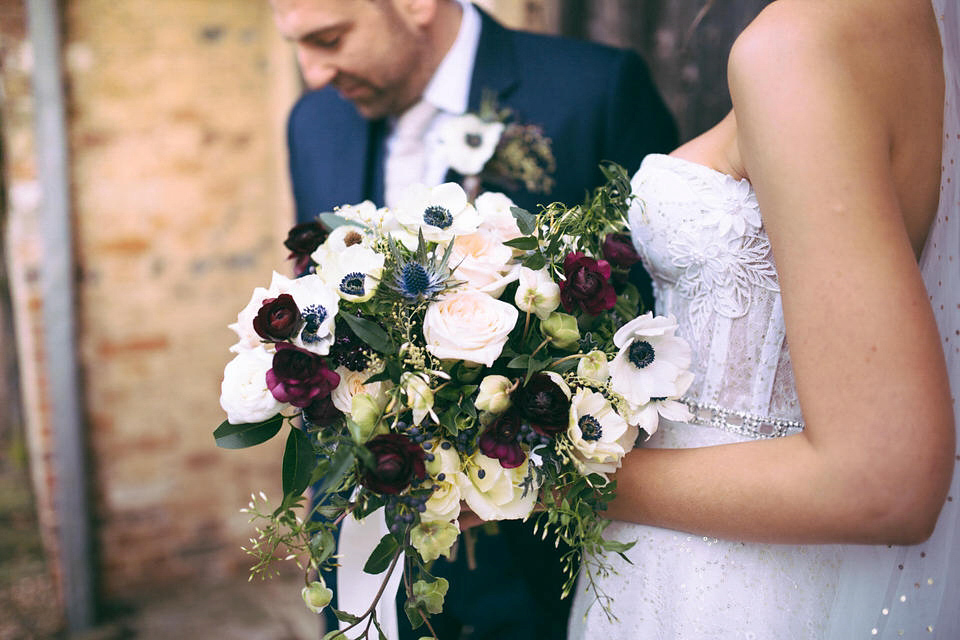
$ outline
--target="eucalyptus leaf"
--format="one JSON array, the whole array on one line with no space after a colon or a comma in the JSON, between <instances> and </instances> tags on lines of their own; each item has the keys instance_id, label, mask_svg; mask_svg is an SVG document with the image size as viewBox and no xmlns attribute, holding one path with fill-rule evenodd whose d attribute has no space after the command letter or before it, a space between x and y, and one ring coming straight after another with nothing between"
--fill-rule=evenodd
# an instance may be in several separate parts
<instances>
[{"instance_id":1,"label":"eucalyptus leaf","mask_svg":"<svg viewBox=\"0 0 960 640\"><path fill-rule=\"evenodd\" d=\"M523 236L506 241L501 243L512 248L523 250L536 250L539 246L539 242L537 238L529 235L527 236Z\"/></svg>"},{"instance_id":2,"label":"eucalyptus leaf","mask_svg":"<svg viewBox=\"0 0 960 640\"><path fill-rule=\"evenodd\" d=\"M226 449L242 449L260 444L268 440L278 433L282 425L284 418L280 413L265 421L256 423L233 424L225 420L213 433L217 446Z\"/></svg>"},{"instance_id":3,"label":"eucalyptus leaf","mask_svg":"<svg viewBox=\"0 0 960 640\"><path fill-rule=\"evenodd\" d=\"M388 568L392 560L398 551L399 545L396 539L392 534L388 533L382 537L378 545L370 555L363 569L365 573L376 575L383 572Z\"/></svg>"},{"instance_id":4,"label":"eucalyptus leaf","mask_svg":"<svg viewBox=\"0 0 960 640\"><path fill-rule=\"evenodd\" d=\"M518 207L511 207L511 212L515 219L516 219L519 230L525 235L532 234L536 228L537 216L522 208Z\"/></svg>"},{"instance_id":5,"label":"eucalyptus leaf","mask_svg":"<svg viewBox=\"0 0 960 640\"><path fill-rule=\"evenodd\" d=\"M375 322L346 313L341 313L337 316L343 319L354 333L369 346L380 353L392 353L395 349L393 344L388 334Z\"/></svg>"},{"instance_id":6,"label":"eucalyptus leaf","mask_svg":"<svg viewBox=\"0 0 960 640\"><path fill-rule=\"evenodd\" d=\"M507 368L520 369L524 369L528 367L530 360L530 356L525 354L524 355L520 355L510 360L507 364Z\"/></svg>"},{"instance_id":7,"label":"eucalyptus leaf","mask_svg":"<svg viewBox=\"0 0 960 640\"><path fill-rule=\"evenodd\" d=\"M286 442L282 465L282 483L284 494L290 496L299 496L309 485L310 479L317 460L311 443L308 436L298 428L292 427Z\"/></svg>"},{"instance_id":8,"label":"eucalyptus leaf","mask_svg":"<svg viewBox=\"0 0 960 640\"><path fill-rule=\"evenodd\" d=\"M361 618L348 612L333 608L331 609L338 620L351 624L358 622L362 619Z\"/></svg>"},{"instance_id":9,"label":"eucalyptus leaf","mask_svg":"<svg viewBox=\"0 0 960 640\"><path fill-rule=\"evenodd\" d=\"M331 230L340 226L347 225L361 227L365 227L360 222L349 220L335 213L329 212L324 212L317 216L318 220L326 227Z\"/></svg>"}]
</instances>

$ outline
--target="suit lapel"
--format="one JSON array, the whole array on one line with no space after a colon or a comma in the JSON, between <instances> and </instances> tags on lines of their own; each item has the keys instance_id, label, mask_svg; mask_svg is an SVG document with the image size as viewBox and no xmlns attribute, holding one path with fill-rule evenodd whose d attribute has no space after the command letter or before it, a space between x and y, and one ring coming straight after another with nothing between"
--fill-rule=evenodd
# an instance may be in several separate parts
<instances>
[{"instance_id":1,"label":"suit lapel","mask_svg":"<svg viewBox=\"0 0 960 640\"><path fill-rule=\"evenodd\" d=\"M328 158L325 164L330 168L329 181L326 192L332 195L330 199L335 206L341 204L354 204L368 199L372 200L380 207L383 203L383 145L386 129L385 120L369 121L353 112L349 121L341 123L345 126L335 128L334 142L327 147Z\"/></svg>"},{"instance_id":2,"label":"suit lapel","mask_svg":"<svg viewBox=\"0 0 960 640\"><path fill-rule=\"evenodd\" d=\"M467 110L475 111L479 109L485 90L494 92L499 101L505 99L520 81L516 66L515 52L511 33L478 7L481 19L481 30L475 59Z\"/></svg>"}]
</instances>

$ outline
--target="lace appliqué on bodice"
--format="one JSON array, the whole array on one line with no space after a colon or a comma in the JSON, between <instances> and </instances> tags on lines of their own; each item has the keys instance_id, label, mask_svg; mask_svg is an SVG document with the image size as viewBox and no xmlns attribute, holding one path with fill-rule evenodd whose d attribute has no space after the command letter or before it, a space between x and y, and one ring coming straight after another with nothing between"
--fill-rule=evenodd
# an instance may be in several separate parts
<instances>
[{"instance_id":1,"label":"lace appliqu\u00e9 on bodice","mask_svg":"<svg viewBox=\"0 0 960 640\"><path fill-rule=\"evenodd\" d=\"M634 242L653 281L658 313L675 315L679 323L678 333L691 342L695 380L687 396L692 404L760 418L768 417L800 427L801 414L793 385L793 374L786 345L779 285L771 249L754 192L749 183L683 159L657 154L648 156L631 182L636 199L629 215ZM715 418L710 424L724 427Z\"/></svg>"}]
</instances>

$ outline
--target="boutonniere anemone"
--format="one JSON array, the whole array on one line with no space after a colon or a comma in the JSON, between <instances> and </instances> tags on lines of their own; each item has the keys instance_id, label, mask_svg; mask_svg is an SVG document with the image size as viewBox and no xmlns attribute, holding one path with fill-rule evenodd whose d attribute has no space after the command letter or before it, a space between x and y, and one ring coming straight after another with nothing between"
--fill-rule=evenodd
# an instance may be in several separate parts
<instances>
[{"instance_id":1,"label":"boutonniere anemone","mask_svg":"<svg viewBox=\"0 0 960 640\"><path fill-rule=\"evenodd\" d=\"M486 92L478 112L469 112L449 120L441 125L438 135L439 148L451 168L464 177L464 187L472 199L479 194L482 183L506 190L515 190L521 187L532 193L550 194L554 185L553 174L557 168L550 141L539 126L521 123L511 109L499 107L493 94Z\"/></svg>"}]
</instances>

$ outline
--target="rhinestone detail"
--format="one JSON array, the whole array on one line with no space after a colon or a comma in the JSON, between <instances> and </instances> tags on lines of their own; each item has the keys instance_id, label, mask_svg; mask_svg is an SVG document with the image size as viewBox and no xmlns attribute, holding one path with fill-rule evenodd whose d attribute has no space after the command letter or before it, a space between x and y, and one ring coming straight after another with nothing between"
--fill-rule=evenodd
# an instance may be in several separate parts
<instances>
[{"instance_id":1,"label":"rhinestone detail","mask_svg":"<svg viewBox=\"0 0 960 640\"><path fill-rule=\"evenodd\" d=\"M763 416L742 411L731 410L717 405L699 403L689 399L685 398L680 400L685 404L693 415L689 423L717 428L730 432L758 439L781 437L801 432L805 426L802 421Z\"/></svg>"}]
</instances>

